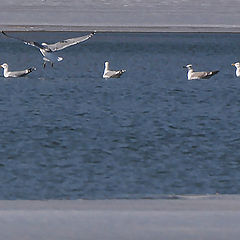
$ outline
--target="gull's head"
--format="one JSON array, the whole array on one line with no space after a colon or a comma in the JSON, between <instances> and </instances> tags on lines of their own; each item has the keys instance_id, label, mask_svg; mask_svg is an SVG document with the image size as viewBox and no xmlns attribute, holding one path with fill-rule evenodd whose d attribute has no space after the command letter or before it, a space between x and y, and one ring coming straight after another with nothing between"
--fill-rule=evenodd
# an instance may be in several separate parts
<instances>
[{"instance_id":1,"label":"gull's head","mask_svg":"<svg viewBox=\"0 0 240 240\"><path fill-rule=\"evenodd\" d=\"M6 63L2 63L4 64L0 65L0 67L4 68L4 69L8 68L8 64Z\"/></svg>"},{"instance_id":2,"label":"gull's head","mask_svg":"<svg viewBox=\"0 0 240 240\"><path fill-rule=\"evenodd\" d=\"M105 68L108 68L109 66L109 62L107 60L105 63Z\"/></svg>"},{"instance_id":3,"label":"gull's head","mask_svg":"<svg viewBox=\"0 0 240 240\"><path fill-rule=\"evenodd\" d=\"M188 70L192 69L192 65L191 64L187 64L189 65L183 66L183 68L187 68Z\"/></svg>"},{"instance_id":4,"label":"gull's head","mask_svg":"<svg viewBox=\"0 0 240 240\"><path fill-rule=\"evenodd\" d=\"M237 67L235 68L240 68L240 62L235 62L237 63L233 63L230 65Z\"/></svg>"}]
</instances>

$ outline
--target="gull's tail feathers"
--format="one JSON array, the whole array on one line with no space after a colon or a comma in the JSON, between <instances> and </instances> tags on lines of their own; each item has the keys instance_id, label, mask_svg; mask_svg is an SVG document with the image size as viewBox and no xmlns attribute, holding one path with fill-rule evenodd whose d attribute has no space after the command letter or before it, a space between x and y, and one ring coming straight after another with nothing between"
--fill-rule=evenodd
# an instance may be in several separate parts
<instances>
[{"instance_id":1,"label":"gull's tail feathers","mask_svg":"<svg viewBox=\"0 0 240 240\"><path fill-rule=\"evenodd\" d=\"M218 69L217 71L213 71L208 74L211 76L212 76L218 73L219 71Z\"/></svg>"},{"instance_id":2,"label":"gull's tail feathers","mask_svg":"<svg viewBox=\"0 0 240 240\"><path fill-rule=\"evenodd\" d=\"M27 69L28 73L33 72L31 71L35 71L38 70L34 67L30 67L32 68Z\"/></svg>"}]
</instances>

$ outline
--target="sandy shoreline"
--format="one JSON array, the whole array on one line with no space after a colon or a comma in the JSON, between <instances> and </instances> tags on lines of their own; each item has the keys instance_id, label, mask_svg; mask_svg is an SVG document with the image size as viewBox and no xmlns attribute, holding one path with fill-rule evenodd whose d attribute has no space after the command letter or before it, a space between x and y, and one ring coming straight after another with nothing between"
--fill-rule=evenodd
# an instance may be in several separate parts
<instances>
[{"instance_id":1,"label":"sandy shoreline","mask_svg":"<svg viewBox=\"0 0 240 240\"><path fill-rule=\"evenodd\" d=\"M190 25L192 26L184 25L180 25L173 26L175 25L163 26L90 26L92 25L86 26L80 26L48 25L0 25L0 30L3 31L47 31L51 32L60 31L58 32L65 31L84 32L88 31L107 32L129 32L152 33L156 32L162 33L166 32L173 33L231 33L240 33L240 26L204 26Z\"/></svg>"},{"instance_id":2,"label":"sandy shoreline","mask_svg":"<svg viewBox=\"0 0 240 240\"><path fill-rule=\"evenodd\" d=\"M239 195L223 195L221 196L192 196L182 197L176 200L159 199L121 200L66 200L32 201L26 200L0 201L0 225L1 237L6 240L24 239L29 240L43 239L60 240L91 239L118 240L122 239L143 240L147 239L152 240L158 239L173 240L186 239L190 240L211 239L238 239L240 232L239 226L240 216L240 199Z\"/></svg>"},{"instance_id":3,"label":"sandy shoreline","mask_svg":"<svg viewBox=\"0 0 240 240\"><path fill-rule=\"evenodd\" d=\"M7 31L86 31L95 30L105 32L105 31L128 32L240 32L239 15L239 2L235 0L224 1L220 0L214 0L210 1L204 0L199 1L173 0L160 1L148 0L139 0L135 1L123 0L105 0L97 1L93 0L83 1L70 0L68 1L32 0L24 0L20 1L14 0L2 0L1 4L0 21L0 29Z\"/></svg>"}]
</instances>

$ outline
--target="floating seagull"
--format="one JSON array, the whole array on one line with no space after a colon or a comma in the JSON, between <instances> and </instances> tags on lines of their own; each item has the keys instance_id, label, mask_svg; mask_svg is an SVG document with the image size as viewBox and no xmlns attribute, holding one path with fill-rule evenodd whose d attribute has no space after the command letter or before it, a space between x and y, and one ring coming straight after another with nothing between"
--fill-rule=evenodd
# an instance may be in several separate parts
<instances>
[{"instance_id":1,"label":"floating seagull","mask_svg":"<svg viewBox=\"0 0 240 240\"><path fill-rule=\"evenodd\" d=\"M37 69L33 67L25 70L19 71L9 71L8 68L9 68L7 63L5 63L1 65L0 66L1 67L4 69L4 76L5 78L12 77L21 77L25 76L31 72L36 70Z\"/></svg>"},{"instance_id":2,"label":"floating seagull","mask_svg":"<svg viewBox=\"0 0 240 240\"><path fill-rule=\"evenodd\" d=\"M191 64L185 66L183 67L188 69L188 80L203 79L207 79L218 73L219 71L203 72L194 72Z\"/></svg>"},{"instance_id":3,"label":"floating seagull","mask_svg":"<svg viewBox=\"0 0 240 240\"><path fill-rule=\"evenodd\" d=\"M41 43L40 43L33 41L27 41L20 38L11 36L2 31L2 35L3 34L7 37L22 41L26 44L29 45L33 46L39 49L41 53L43 56L43 66L45 69L46 63L46 62L50 62L52 67L53 67L53 63L58 62L63 60L63 58L61 57L56 56L53 52L61 50L73 45L83 42L87 40L93 36L96 32L93 32L90 34L79 37L67 39L53 44Z\"/></svg>"},{"instance_id":4,"label":"floating seagull","mask_svg":"<svg viewBox=\"0 0 240 240\"><path fill-rule=\"evenodd\" d=\"M105 62L105 67L103 75L103 78L118 78L125 72L127 71L125 70L119 70L117 71L109 70L109 62Z\"/></svg>"},{"instance_id":5,"label":"floating seagull","mask_svg":"<svg viewBox=\"0 0 240 240\"><path fill-rule=\"evenodd\" d=\"M240 77L240 62L237 62L230 65L237 67L236 68L236 76L239 77Z\"/></svg>"}]
</instances>

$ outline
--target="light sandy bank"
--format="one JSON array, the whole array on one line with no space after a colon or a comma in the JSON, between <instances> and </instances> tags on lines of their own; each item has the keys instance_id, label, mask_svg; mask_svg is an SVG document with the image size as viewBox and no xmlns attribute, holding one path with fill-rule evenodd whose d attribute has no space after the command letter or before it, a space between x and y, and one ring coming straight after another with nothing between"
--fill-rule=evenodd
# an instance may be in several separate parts
<instances>
[{"instance_id":1,"label":"light sandy bank","mask_svg":"<svg viewBox=\"0 0 240 240\"><path fill-rule=\"evenodd\" d=\"M135 200L62 200L40 201L0 201L0 226L1 238L5 240L16 240L20 239L29 240L43 239L60 240L82 239L86 240L95 239L102 239L106 240L111 239L118 240L129 239L133 240L160 239L189 239L197 240L200 239L238 239L240 234L239 224L240 220L240 196L221 196L197 196L179 197L175 199Z\"/></svg>"},{"instance_id":2,"label":"light sandy bank","mask_svg":"<svg viewBox=\"0 0 240 240\"><path fill-rule=\"evenodd\" d=\"M152 32L240 32L239 15L240 6L238 0L210 0L193 1L187 0L167 0L163 1L149 0L102 0L98 1L92 0L81 1L75 0L62 1L52 0L1 0L0 23L0 29L7 31L27 31L31 30L56 31L84 31L95 30L99 31Z\"/></svg>"},{"instance_id":3,"label":"light sandy bank","mask_svg":"<svg viewBox=\"0 0 240 240\"><path fill-rule=\"evenodd\" d=\"M116 25L108 26L89 25L81 26L59 25L19 25L0 25L0 31L37 31L42 32L40 31L54 32L58 31L58 32L62 31L85 32L93 31L102 32L127 32L152 33L156 32L163 33L240 33L240 26L230 26L218 25L220 26L215 25L209 26L211 25L175 25L169 26L171 25L161 26L120 26Z\"/></svg>"}]
</instances>

